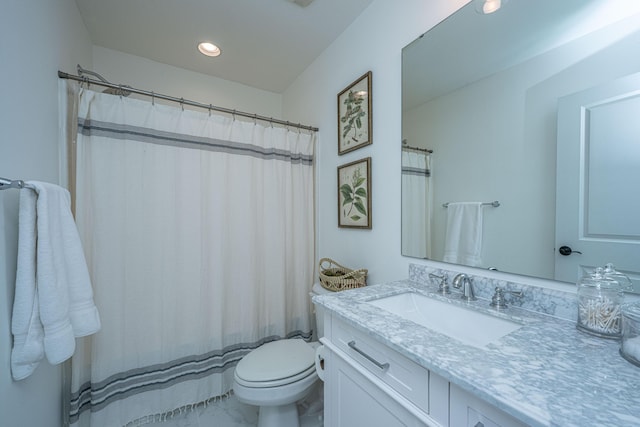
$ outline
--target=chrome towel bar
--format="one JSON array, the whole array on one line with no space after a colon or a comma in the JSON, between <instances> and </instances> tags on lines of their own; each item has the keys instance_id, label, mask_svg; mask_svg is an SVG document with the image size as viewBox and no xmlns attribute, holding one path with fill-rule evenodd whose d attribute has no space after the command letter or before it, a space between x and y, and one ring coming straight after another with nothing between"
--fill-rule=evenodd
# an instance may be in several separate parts
<instances>
[{"instance_id":1,"label":"chrome towel bar","mask_svg":"<svg viewBox=\"0 0 640 427\"><path fill-rule=\"evenodd\" d=\"M482 205L485 206L499 207L500 206L500 202L498 201L495 201L491 202L483 202ZM448 202L441 205L445 208L448 208L450 202Z\"/></svg>"},{"instance_id":2,"label":"chrome towel bar","mask_svg":"<svg viewBox=\"0 0 640 427\"><path fill-rule=\"evenodd\" d=\"M12 180L0 177L0 190L3 190L12 188L19 189L26 188L35 189L33 186L21 180Z\"/></svg>"}]
</instances>

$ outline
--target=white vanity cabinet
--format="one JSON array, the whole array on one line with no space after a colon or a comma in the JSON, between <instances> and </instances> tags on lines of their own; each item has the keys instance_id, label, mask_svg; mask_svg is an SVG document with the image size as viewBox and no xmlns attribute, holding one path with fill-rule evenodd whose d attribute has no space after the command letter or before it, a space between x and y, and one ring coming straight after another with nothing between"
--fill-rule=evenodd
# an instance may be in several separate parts
<instances>
[{"instance_id":1,"label":"white vanity cabinet","mask_svg":"<svg viewBox=\"0 0 640 427\"><path fill-rule=\"evenodd\" d=\"M417 427L428 426L438 427L444 425L429 417L429 371L358 330L338 320L328 321L325 315L325 337L321 340L325 346L324 354L325 379L325 426L344 427L363 426L374 427L413 426Z\"/></svg>"},{"instance_id":2,"label":"white vanity cabinet","mask_svg":"<svg viewBox=\"0 0 640 427\"><path fill-rule=\"evenodd\" d=\"M325 427L352 427L357 426L378 427L412 426L453 427L520 427L525 425L494 407L414 362L360 330L326 312L325 317L325 337L321 340L324 345L324 359Z\"/></svg>"}]
</instances>

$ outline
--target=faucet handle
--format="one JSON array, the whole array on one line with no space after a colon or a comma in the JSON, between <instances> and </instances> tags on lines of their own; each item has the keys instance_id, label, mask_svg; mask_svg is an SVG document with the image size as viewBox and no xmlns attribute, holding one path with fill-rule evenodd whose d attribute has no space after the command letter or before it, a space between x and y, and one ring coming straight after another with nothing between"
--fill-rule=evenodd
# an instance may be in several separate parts
<instances>
[{"instance_id":1,"label":"faucet handle","mask_svg":"<svg viewBox=\"0 0 640 427\"><path fill-rule=\"evenodd\" d=\"M508 308L507 303L506 305L504 294L507 293L511 294L516 297L522 297L522 291L513 291L505 290L500 287L496 287L495 292L492 298L490 305L491 306L497 309Z\"/></svg>"},{"instance_id":2,"label":"faucet handle","mask_svg":"<svg viewBox=\"0 0 640 427\"><path fill-rule=\"evenodd\" d=\"M449 294L451 293L449 285L447 276L440 276L430 272L429 277L430 277L434 279L439 279L438 292L443 294L444 295Z\"/></svg>"}]
</instances>

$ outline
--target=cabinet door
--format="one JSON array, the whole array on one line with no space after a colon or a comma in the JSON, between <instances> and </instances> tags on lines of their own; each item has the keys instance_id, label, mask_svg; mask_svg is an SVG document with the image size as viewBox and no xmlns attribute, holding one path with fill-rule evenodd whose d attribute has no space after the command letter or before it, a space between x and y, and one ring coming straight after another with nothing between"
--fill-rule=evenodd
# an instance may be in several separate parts
<instances>
[{"instance_id":1,"label":"cabinet door","mask_svg":"<svg viewBox=\"0 0 640 427\"><path fill-rule=\"evenodd\" d=\"M450 383L450 427L526 427L526 424L521 422L491 405L458 387Z\"/></svg>"},{"instance_id":2,"label":"cabinet door","mask_svg":"<svg viewBox=\"0 0 640 427\"><path fill-rule=\"evenodd\" d=\"M429 416L443 426L449 426L449 382L442 377L430 371L429 376Z\"/></svg>"},{"instance_id":3,"label":"cabinet door","mask_svg":"<svg viewBox=\"0 0 640 427\"><path fill-rule=\"evenodd\" d=\"M326 351L325 366L329 373L325 377L325 424L332 427L352 427L357 426L378 427L401 427L405 426L422 427L426 425L437 426L437 424L427 424L419 419L378 386L335 353L331 351Z\"/></svg>"}]
</instances>

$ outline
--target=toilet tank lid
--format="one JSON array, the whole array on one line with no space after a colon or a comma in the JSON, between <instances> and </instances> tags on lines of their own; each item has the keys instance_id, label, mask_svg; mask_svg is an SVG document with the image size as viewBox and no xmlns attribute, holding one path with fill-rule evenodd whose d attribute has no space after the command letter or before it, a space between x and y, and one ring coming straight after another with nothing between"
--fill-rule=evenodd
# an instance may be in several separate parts
<instances>
[{"instance_id":1,"label":"toilet tank lid","mask_svg":"<svg viewBox=\"0 0 640 427\"><path fill-rule=\"evenodd\" d=\"M287 378L298 374L308 369L315 364L314 359L315 351L311 346L301 339L286 339L267 343L248 353L238 364L236 368L236 375L246 381L255 382L272 381Z\"/></svg>"}]
</instances>

